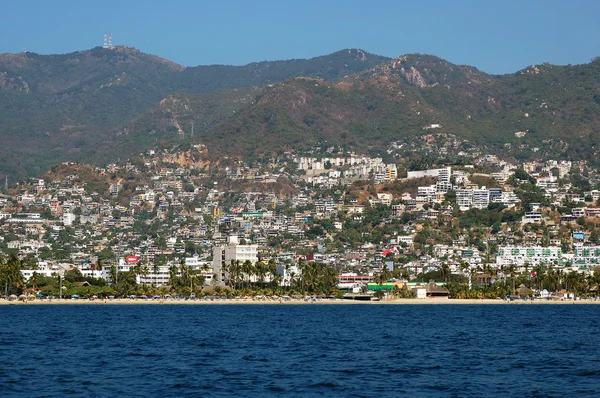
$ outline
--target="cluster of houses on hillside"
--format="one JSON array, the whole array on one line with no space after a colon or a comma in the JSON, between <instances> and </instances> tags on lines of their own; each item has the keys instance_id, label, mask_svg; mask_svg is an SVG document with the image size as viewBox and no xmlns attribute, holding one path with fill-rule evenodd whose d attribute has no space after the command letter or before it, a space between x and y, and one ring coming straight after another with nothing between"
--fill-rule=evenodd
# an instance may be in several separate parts
<instances>
[{"instance_id":1,"label":"cluster of houses on hillside","mask_svg":"<svg viewBox=\"0 0 600 398\"><path fill-rule=\"evenodd\" d=\"M108 267L101 267L98 262L117 263L119 270L126 271L141 263L149 269L138 276L139 283L162 285L169 283L170 266L182 262L202 272L209 284L224 284L227 275L220 265L236 260L256 262L260 259L275 258L280 268L288 270L302 257L330 265L343 272L372 276L386 263L386 255L407 258L402 266L412 275L434 270L446 262L457 273L490 265L500 269L512 263L523 269L542 263L589 272L600 260L600 248L588 232L572 236L568 243L556 228L563 223L576 229L578 219L600 217L600 209L596 205L600 192L590 188L597 184L597 176L582 163L550 161L541 163L526 163L520 167L490 157L474 160L474 164L491 163L491 172L487 173L479 166L443 167L434 169L410 171L400 178L396 164L383 162L380 158L353 155L321 157L290 156L266 171L243 164L223 170L223 178L250 180L256 185L278 182L283 175L294 187L289 193L278 193L265 189L238 193L222 188L218 181L208 182L199 165L176 156L148 152L141 162L110 165L85 171L100 177L100 185L94 186L79 175L78 165L67 165L70 172L60 177L31 180L0 196L0 245L5 254L14 253L32 265L22 273L29 278L33 272L53 274L76 266L85 275L109 279ZM414 242L426 222L451 222L457 210L484 209L495 203L510 209L522 209L515 172L525 171L547 199L547 204L528 203L521 221L522 225L543 224L552 237L529 236L530 230L515 236L507 227L488 239L497 247L494 253L470 243L461 230L453 244L441 242ZM348 222L361 223L368 208L382 205L390 209L388 223L396 229L377 243L364 242L357 246L331 244L346 230ZM431 185L418 187L416 192L375 192L361 201L342 196L353 181L367 181L376 184L407 181L430 176L435 182ZM585 176L587 191L575 186L569 178L573 172ZM550 207L564 207L567 202L570 207L557 220ZM490 188L477 184L483 180L496 183ZM106 184L106 194L100 194L101 182ZM447 202L451 192L454 196L453 203ZM330 227L323 229L324 219Z\"/></svg>"}]
</instances>

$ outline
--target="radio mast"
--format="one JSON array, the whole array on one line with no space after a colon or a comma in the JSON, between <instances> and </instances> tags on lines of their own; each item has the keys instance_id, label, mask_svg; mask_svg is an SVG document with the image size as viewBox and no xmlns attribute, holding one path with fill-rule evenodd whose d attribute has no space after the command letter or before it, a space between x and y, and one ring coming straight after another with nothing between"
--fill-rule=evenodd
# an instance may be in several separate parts
<instances>
[{"instance_id":1,"label":"radio mast","mask_svg":"<svg viewBox=\"0 0 600 398\"><path fill-rule=\"evenodd\" d=\"M112 49L114 48L112 42L112 33L108 33L108 35L105 31L104 33L103 48L106 49Z\"/></svg>"}]
</instances>

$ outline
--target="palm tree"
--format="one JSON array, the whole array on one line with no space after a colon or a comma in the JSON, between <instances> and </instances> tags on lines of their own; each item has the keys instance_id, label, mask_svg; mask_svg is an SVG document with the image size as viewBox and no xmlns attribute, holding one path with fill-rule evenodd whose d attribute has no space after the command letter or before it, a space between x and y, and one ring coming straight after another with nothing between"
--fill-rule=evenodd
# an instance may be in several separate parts
<instances>
[{"instance_id":1,"label":"palm tree","mask_svg":"<svg viewBox=\"0 0 600 398\"><path fill-rule=\"evenodd\" d=\"M511 263L508 268L508 272L510 277L512 278L513 284L513 295L517 294L516 293L515 283L516 273L516 265Z\"/></svg>"},{"instance_id":2,"label":"palm tree","mask_svg":"<svg viewBox=\"0 0 600 398\"><path fill-rule=\"evenodd\" d=\"M302 284L303 290L303 294L306 290L304 289L306 288L305 281L308 275L307 263L306 263L302 257L301 256L298 260L297 266L300 272L297 282Z\"/></svg>"},{"instance_id":3,"label":"palm tree","mask_svg":"<svg viewBox=\"0 0 600 398\"><path fill-rule=\"evenodd\" d=\"M557 271L552 269L551 269L543 276L542 283L542 288L546 288L550 291L553 292L559 290L559 275Z\"/></svg>"},{"instance_id":4,"label":"palm tree","mask_svg":"<svg viewBox=\"0 0 600 398\"><path fill-rule=\"evenodd\" d=\"M274 294L276 293L276 290L279 286L283 279L283 276L274 270L274 271L271 275L271 283Z\"/></svg>"},{"instance_id":5,"label":"palm tree","mask_svg":"<svg viewBox=\"0 0 600 398\"><path fill-rule=\"evenodd\" d=\"M542 286L541 285L543 279L544 281L546 274L545 266L544 264L540 264L534 267L533 266L533 271L538 290L540 291L542 290Z\"/></svg>"},{"instance_id":6,"label":"palm tree","mask_svg":"<svg viewBox=\"0 0 600 398\"><path fill-rule=\"evenodd\" d=\"M133 272L134 276L136 277L136 281L137 281L137 277L141 274L141 266L138 262L137 264L132 267L131 267L130 271Z\"/></svg>"},{"instance_id":7,"label":"palm tree","mask_svg":"<svg viewBox=\"0 0 600 398\"><path fill-rule=\"evenodd\" d=\"M287 281L284 281L284 284L292 285L289 279L291 265L291 263L287 261L284 264L284 274L288 279Z\"/></svg>"},{"instance_id":8,"label":"palm tree","mask_svg":"<svg viewBox=\"0 0 600 398\"><path fill-rule=\"evenodd\" d=\"M250 283L252 274L253 274L255 268L253 264L248 260L246 260L242 265L242 271L244 274L245 278L247 278L248 286Z\"/></svg>"},{"instance_id":9,"label":"palm tree","mask_svg":"<svg viewBox=\"0 0 600 398\"><path fill-rule=\"evenodd\" d=\"M149 267L147 262L145 261L144 260L141 264L140 269L140 275L144 277L144 278L148 276L149 274Z\"/></svg>"},{"instance_id":10,"label":"palm tree","mask_svg":"<svg viewBox=\"0 0 600 398\"><path fill-rule=\"evenodd\" d=\"M600 270L596 270L590 277L589 280L590 288L596 288L596 293L600 287Z\"/></svg>"},{"instance_id":11,"label":"palm tree","mask_svg":"<svg viewBox=\"0 0 600 398\"><path fill-rule=\"evenodd\" d=\"M289 286L291 290L292 290L294 286L297 282L297 276L295 272L293 271L292 270L289 274Z\"/></svg>"},{"instance_id":12,"label":"palm tree","mask_svg":"<svg viewBox=\"0 0 600 398\"><path fill-rule=\"evenodd\" d=\"M441 276L445 283L447 282L448 277L450 270L449 266L445 261L441 266L440 268Z\"/></svg>"},{"instance_id":13,"label":"palm tree","mask_svg":"<svg viewBox=\"0 0 600 398\"><path fill-rule=\"evenodd\" d=\"M34 271L30 279L30 281L34 290L37 291L37 289L39 281L39 275L38 273Z\"/></svg>"},{"instance_id":14,"label":"palm tree","mask_svg":"<svg viewBox=\"0 0 600 398\"><path fill-rule=\"evenodd\" d=\"M155 276L159 274L160 270L160 264L158 262L154 261L152 263L152 269L153 273Z\"/></svg>"},{"instance_id":15,"label":"palm tree","mask_svg":"<svg viewBox=\"0 0 600 398\"><path fill-rule=\"evenodd\" d=\"M305 265L305 272L302 273L305 287L307 292L316 293L316 286L317 282L318 272L317 264L314 262L310 262Z\"/></svg>"},{"instance_id":16,"label":"palm tree","mask_svg":"<svg viewBox=\"0 0 600 398\"><path fill-rule=\"evenodd\" d=\"M179 282L180 287L186 288L191 285L191 270L189 266L187 266L184 259L181 259L179 267L180 275L181 275L178 282Z\"/></svg>"},{"instance_id":17,"label":"palm tree","mask_svg":"<svg viewBox=\"0 0 600 398\"><path fill-rule=\"evenodd\" d=\"M261 286L264 284L265 278L268 272L268 268L267 267L263 261L258 261L255 265L256 270L256 274L258 278L258 281Z\"/></svg>"},{"instance_id":18,"label":"palm tree","mask_svg":"<svg viewBox=\"0 0 600 398\"><path fill-rule=\"evenodd\" d=\"M387 264L383 264L382 270L379 274L375 276L375 280L378 285L381 286L391 277L391 272L387 269Z\"/></svg>"},{"instance_id":19,"label":"palm tree","mask_svg":"<svg viewBox=\"0 0 600 398\"><path fill-rule=\"evenodd\" d=\"M20 263L19 258L13 255L9 259L5 264L0 264L0 284L4 284L5 290L6 297L12 293L16 294L20 293L25 284L23 275L20 270Z\"/></svg>"},{"instance_id":20,"label":"palm tree","mask_svg":"<svg viewBox=\"0 0 600 398\"><path fill-rule=\"evenodd\" d=\"M169 267L169 284L170 284L172 288L174 288L178 281L178 275L177 277L178 270L178 266L174 264Z\"/></svg>"},{"instance_id":21,"label":"palm tree","mask_svg":"<svg viewBox=\"0 0 600 398\"><path fill-rule=\"evenodd\" d=\"M101 271L103 269L104 265L104 261L100 258L98 258L97 263L95 269L99 271Z\"/></svg>"},{"instance_id":22,"label":"palm tree","mask_svg":"<svg viewBox=\"0 0 600 398\"><path fill-rule=\"evenodd\" d=\"M222 271L225 276L224 283L225 281L227 285L230 285L232 276L231 274L233 262L233 259L230 264L228 264L224 261L222 261Z\"/></svg>"},{"instance_id":23,"label":"palm tree","mask_svg":"<svg viewBox=\"0 0 600 398\"><path fill-rule=\"evenodd\" d=\"M382 268L382 272L381 272L386 281L391 278L392 274L390 270L388 268L387 264L384 264Z\"/></svg>"},{"instance_id":24,"label":"palm tree","mask_svg":"<svg viewBox=\"0 0 600 398\"><path fill-rule=\"evenodd\" d=\"M117 266L114 264L113 263L110 267L109 271L110 281L111 279L111 284L116 284L117 278Z\"/></svg>"}]
</instances>

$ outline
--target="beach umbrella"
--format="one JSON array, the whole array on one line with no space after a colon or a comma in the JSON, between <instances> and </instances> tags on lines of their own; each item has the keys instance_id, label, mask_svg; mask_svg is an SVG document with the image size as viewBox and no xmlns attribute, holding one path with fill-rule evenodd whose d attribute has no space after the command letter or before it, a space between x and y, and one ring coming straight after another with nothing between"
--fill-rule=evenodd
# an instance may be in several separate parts
<instances>
[{"instance_id":1,"label":"beach umbrella","mask_svg":"<svg viewBox=\"0 0 600 398\"><path fill-rule=\"evenodd\" d=\"M17 296L13 294L12 293L9 297L9 300L16 300L17 298Z\"/></svg>"},{"instance_id":2,"label":"beach umbrella","mask_svg":"<svg viewBox=\"0 0 600 398\"><path fill-rule=\"evenodd\" d=\"M519 295L524 296L528 296L532 294L532 290L527 287L523 284L521 284L518 289L518 291Z\"/></svg>"}]
</instances>

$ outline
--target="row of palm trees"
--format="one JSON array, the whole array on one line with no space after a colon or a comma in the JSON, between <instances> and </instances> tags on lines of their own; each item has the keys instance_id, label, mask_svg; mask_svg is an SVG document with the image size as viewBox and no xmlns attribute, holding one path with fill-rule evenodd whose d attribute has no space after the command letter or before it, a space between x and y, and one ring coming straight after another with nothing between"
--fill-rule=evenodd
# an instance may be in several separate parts
<instances>
[{"instance_id":1,"label":"row of palm trees","mask_svg":"<svg viewBox=\"0 0 600 398\"><path fill-rule=\"evenodd\" d=\"M298 268L300 271L298 278L302 291L308 294L314 294L331 295L335 293L337 289L337 273L334 269L322 264L314 262L306 262L301 259L298 262Z\"/></svg>"},{"instance_id":2,"label":"row of palm trees","mask_svg":"<svg viewBox=\"0 0 600 398\"><path fill-rule=\"evenodd\" d=\"M336 277L337 273L334 269L315 262L307 262L300 258L297 264L298 273L294 271L290 263L286 263L283 268L283 274L278 272L275 258L268 261L259 261L254 264L248 260L242 262L238 260L233 260L228 264L222 264L226 277L226 282L230 289L239 289L254 290L269 287L275 292L296 292L306 294L313 294L330 295L335 293L337 285Z\"/></svg>"},{"instance_id":3,"label":"row of palm trees","mask_svg":"<svg viewBox=\"0 0 600 398\"><path fill-rule=\"evenodd\" d=\"M520 283L524 283L530 287L541 290L545 289L551 292L555 292L563 290L573 293L578 296L586 296L592 294L597 295L600 288L600 271L595 271L591 274L575 271L570 271L563 269L552 268L544 265L533 267L533 275L526 270L520 276ZM526 282L529 277L529 284Z\"/></svg>"},{"instance_id":4,"label":"row of palm trees","mask_svg":"<svg viewBox=\"0 0 600 398\"><path fill-rule=\"evenodd\" d=\"M267 292L274 294L294 294L331 295L337 293L336 271L324 265L299 259L297 269L293 269L290 262L284 266L286 278L277 270L275 258L268 261L259 261L255 263L235 261L223 266L227 277L228 294L263 294ZM63 283L69 285L69 294L89 295L148 295L163 294L182 295L203 294L205 279L201 270L194 270L183 261L178 265L173 263L169 268L169 286L163 287L137 283L138 277L149 276L151 267L145 261L135 265L125 272L118 272L113 264L109 270L110 280L109 285L95 283L86 278L93 285L78 288L63 280ZM0 285L3 295L20 294L26 286L20 267L20 261L16 257L0 263ZM58 289L58 284L51 281L56 278L44 278L46 283L56 287L45 293L53 295L58 293L52 291ZM35 288L40 275L35 275L28 283ZM153 272L158 273L158 267L154 267Z\"/></svg>"},{"instance_id":5,"label":"row of palm trees","mask_svg":"<svg viewBox=\"0 0 600 398\"><path fill-rule=\"evenodd\" d=\"M233 260L228 264L223 264L223 271L225 272L227 285L233 289L238 289L249 288L252 286L264 286L267 280L272 285L277 285L281 282L282 276L277 272L275 260L272 259L267 262L263 261L259 261L253 264L251 261L247 260L243 262L239 260Z\"/></svg>"},{"instance_id":6,"label":"row of palm trees","mask_svg":"<svg viewBox=\"0 0 600 398\"><path fill-rule=\"evenodd\" d=\"M574 293L579 296L584 295L588 295L593 291L597 291L600 286L600 272L596 271L592 274L572 270L565 268L552 267L551 265L542 264L531 268L529 264L525 264L524 268L520 273L518 267L514 264L510 264L499 268L491 267L489 264L475 269L475 272L483 272L488 274L497 279L500 272L502 275L502 281L505 285L508 278L512 283L512 293L516 294L516 287L522 284L531 289L536 290L546 290L550 292L558 292L562 290Z\"/></svg>"},{"instance_id":7,"label":"row of palm trees","mask_svg":"<svg viewBox=\"0 0 600 398\"><path fill-rule=\"evenodd\" d=\"M500 269L485 264L479 267L461 267L461 269L472 277L476 274L482 272L491 276L495 281L477 287L472 294L477 295L500 297L506 294L516 294L518 286L523 285L532 290L555 292L565 291L573 293L577 296L596 296L600 290L600 270L591 274L542 264L534 267L526 265L522 271L514 264L500 267ZM469 296L463 287L461 295ZM464 297L468 298L482 298L480 297ZM453 286L456 291L458 286Z\"/></svg>"},{"instance_id":8,"label":"row of palm trees","mask_svg":"<svg viewBox=\"0 0 600 398\"><path fill-rule=\"evenodd\" d=\"M18 295L22 293L25 283L23 276L20 270L21 266L20 260L16 256L12 256L3 261L0 258L0 288L2 292L2 295L7 297L13 294Z\"/></svg>"},{"instance_id":9,"label":"row of palm trees","mask_svg":"<svg viewBox=\"0 0 600 398\"><path fill-rule=\"evenodd\" d=\"M533 267L527 264L521 272L515 263L498 268L489 263L485 263L475 267L466 262L461 261L458 266L462 276L458 278L452 275L448 262L442 263L435 274L445 283L450 292L450 296L456 298L492 298L503 297L507 294L516 294L517 287L523 285L532 290L546 290L550 292L559 292L563 290L581 296L599 295L600 289L600 271L596 271L592 274L553 267L547 263ZM375 282L380 285L394 277L397 271L391 272L385 264L381 271L375 277ZM472 284L460 279L465 275L471 280L475 279L477 274L484 274L488 277L481 283Z\"/></svg>"}]
</instances>

